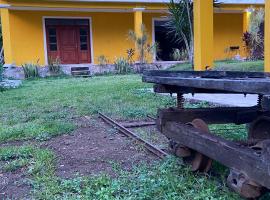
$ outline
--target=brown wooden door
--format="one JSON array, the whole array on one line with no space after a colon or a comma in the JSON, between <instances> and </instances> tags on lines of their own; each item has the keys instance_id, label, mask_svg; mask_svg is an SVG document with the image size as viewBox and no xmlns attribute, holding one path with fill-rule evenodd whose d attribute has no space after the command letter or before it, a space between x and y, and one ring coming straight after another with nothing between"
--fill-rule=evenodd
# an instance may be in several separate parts
<instances>
[{"instance_id":1,"label":"brown wooden door","mask_svg":"<svg viewBox=\"0 0 270 200\"><path fill-rule=\"evenodd\" d=\"M76 27L72 26L64 26L58 28L59 36L60 55L61 63L66 64L77 64L79 63L78 48L78 42L77 31Z\"/></svg>"},{"instance_id":2,"label":"brown wooden door","mask_svg":"<svg viewBox=\"0 0 270 200\"><path fill-rule=\"evenodd\" d=\"M55 60L57 57L60 58L62 64L74 64L87 63L91 63L91 58L90 35L89 26L47 26L47 40L48 56L51 61Z\"/></svg>"}]
</instances>

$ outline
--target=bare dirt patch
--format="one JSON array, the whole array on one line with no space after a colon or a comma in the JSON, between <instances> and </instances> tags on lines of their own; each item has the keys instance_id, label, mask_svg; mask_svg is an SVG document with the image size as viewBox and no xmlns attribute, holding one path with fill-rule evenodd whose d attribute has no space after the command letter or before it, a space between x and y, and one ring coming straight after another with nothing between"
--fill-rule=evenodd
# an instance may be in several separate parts
<instances>
[{"instance_id":1,"label":"bare dirt patch","mask_svg":"<svg viewBox=\"0 0 270 200\"><path fill-rule=\"evenodd\" d=\"M71 134L59 136L48 141L40 143L36 141L22 141L8 142L0 145L0 147L15 146L21 146L30 144L50 149L56 154L56 175L63 178L71 178L79 175L82 176L90 176L105 173L113 177L117 176L117 167L129 171L137 165L141 163L150 164L159 159L157 157L150 153L134 141L124 136L116 130L102 121L101 119L83 118L76 121L79 128ZM27 181L29 177L26 176L25 169L19 169L13 172L5 172L0 169L0 199L29 199L30 192L32 187ZM135 132L140 129L133 129ZM4 164L0 162L0 166Z\"/></svg>"},{"instance_id":2,"label":"bare dirt patch","mask_svg":"<svg viewBox=\"0 0 270 200\"><path fill-rule=\"evenodd\" d=\"M105 173L114 176L117 174L113 167L118 166L125 170L131 170L132 168L140 163L151 163L158 158L147 152L144 148L137 145L131 140L122 135L99 119L89 119L91 120L81 122L82 127L75 131L70 135L64 135L51 140L42 145L42 146L53 150L57 157L57 175L64 178L70 178L79 175L95 175Z\"/></svg>"},{"instance_id":3,"label":"bare dirt patch","mask_svg":"<svg viewBox=\"0 0 270 200\"><path fill-rule=\"evenodd\" d=\"M31 187L27 182L26 184L26 179L27 177L25 175L24 169L20 169L14 172L7 172L7 173L0 170L0 199L28 199ZM0 164L1 166L1 161Z\"/></svg>"}]
</instances>

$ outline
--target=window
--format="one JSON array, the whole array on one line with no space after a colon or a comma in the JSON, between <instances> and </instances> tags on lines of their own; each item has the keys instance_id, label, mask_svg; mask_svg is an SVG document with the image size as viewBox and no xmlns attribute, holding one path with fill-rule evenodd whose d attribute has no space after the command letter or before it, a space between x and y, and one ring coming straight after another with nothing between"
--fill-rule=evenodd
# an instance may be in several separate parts
<instances>
[{"instance_id":1,"label":"window","mask_svg":"<svg viewBox=\"0 0 270 200\"><path fill-rule=\"evenodd\" d=\"M57 35L56 28L49 28L48 32L49 42L49 47L50 51L56 51L58 50L57 43Z\"/></svg>"},{"instance_id":2,"label":"window","mask_svg":"<svg viewBox=\"0 0 270 200\"><path fill-rule=\"evenodd\" d=\"M88 50L88 32L87 28L80 28L80 50Z\"/></svg>"},{"instance_id":3,"label":"window","mask_svg":"<svg viewBox=\"0 0 270 200\"><path fill-rule=\"evenodd\" d=\"M51 18L53 19L47 19L45 20L46 26L57 26L61 25L64 26L89 26L89 20L87 19L55 19Z\"/></svg>"}]
</instances>

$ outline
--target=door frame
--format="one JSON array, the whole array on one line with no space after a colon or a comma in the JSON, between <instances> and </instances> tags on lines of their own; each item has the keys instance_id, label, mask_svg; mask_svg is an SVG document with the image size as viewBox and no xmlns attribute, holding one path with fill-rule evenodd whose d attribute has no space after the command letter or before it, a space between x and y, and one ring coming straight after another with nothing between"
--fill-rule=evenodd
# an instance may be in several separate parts
<instances>
[{"instance_id":1,"label":"door frame","mask_svg":"<svg viewBox=\"0 0 270 200\"><path fill-rule=\"evenodd\" d=\"M156 31L155 24L156 21L167 21L170 19L167 17L154 17L156 18L152 18L152 45L154 45L156 41L156 37L155 32ZM154 63L158 62L156 59L156 54L154 51L153 57L153 61ZM163 62L176 62L174 61L160 61Z\"/></svg>"},{"instance_id":2,"label":"door frame","mask_svg":"<svg viewBox=\"0 0 270 200\"><path fill-rule=\"evenodd\" d=\"M91 63L83 63L86 64L94 64L93 44L93 39L92 22L92 18L90 17L81 17L63 16L44 16L42 17L43 33L44 48L45 60L45 65L48 65L48 55L47 42L46 25L46 19L88 19L89 21L89 34L90 34L89 38L90 45L89 43L91 58L90 57ZM67 65L74 65L71 63L69 64L64 64Z\"/></svg>"}]
</instances>

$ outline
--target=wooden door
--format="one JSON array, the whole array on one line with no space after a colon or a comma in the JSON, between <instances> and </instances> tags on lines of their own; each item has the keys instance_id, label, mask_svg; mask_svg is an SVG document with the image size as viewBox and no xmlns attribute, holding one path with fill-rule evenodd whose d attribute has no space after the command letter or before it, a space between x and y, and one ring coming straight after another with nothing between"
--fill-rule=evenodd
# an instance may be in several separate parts
<instances>
[{"instance_id":1,"label":"wooden door","mask_svg":"<svg viewBox=\"0 0 270 200\"><path fill-rule=\"evenodd\" d=\"M74 64L87 63L91 63L91 54L90 35L89 26L85 25L85 26L68 25L64 26L65 25L57 25L53 26L46 26L47 41L48 57L49 61L53 61L57 58L59 58L62 64Z\"/></svg>"},{"instance_id":2,"label":"wooden door","mask_svg":"<svg viewBox=\"0 0 270 200\"><path fill-rule=\"evenodd\" d=\"M79 64L78 45L77 28L74 26L63 26L58 28L59 41L60 51L60 55L61 63L64 64Z\"/></svg>"}]
</instances>

